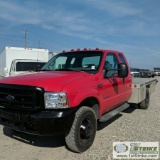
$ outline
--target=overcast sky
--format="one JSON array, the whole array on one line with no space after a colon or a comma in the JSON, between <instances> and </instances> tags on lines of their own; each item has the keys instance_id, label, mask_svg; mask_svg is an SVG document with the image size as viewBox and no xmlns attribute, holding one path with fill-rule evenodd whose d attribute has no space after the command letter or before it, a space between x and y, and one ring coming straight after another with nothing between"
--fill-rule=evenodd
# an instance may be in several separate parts
<instances>
[{"instance_id":1,"label":"overcast sky","mask_svg":"<svg viewBox=\"0 0 160 160\"><path fill-rule=\"evenodd\" d=\"M160 67L160 0L44 0L0 0L0 52L5 46L20 47L24 47L24 35L25 25L27 30L26 35L27 47L32 48L42 47L51 51L60 52L63 50L67 50L81 48L96 48L109 49L121 51L125 54L131 67L146 68L152 69L154 67Z\"/></svg>"}]
</instances>

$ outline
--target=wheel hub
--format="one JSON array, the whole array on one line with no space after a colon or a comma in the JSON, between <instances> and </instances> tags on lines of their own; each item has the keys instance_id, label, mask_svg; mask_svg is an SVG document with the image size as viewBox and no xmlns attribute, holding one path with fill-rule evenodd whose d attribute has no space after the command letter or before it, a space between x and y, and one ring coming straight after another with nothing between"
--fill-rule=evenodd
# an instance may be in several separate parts
<instances>
[{"instance_id":1,"label":"wheel hub","mask_svg":"<svg viewBox=\"0 0 160 160\"><path fill-rule=\"evenodd\" d=\"M81 125L80 128L80 135L82 139L88 139L91 135L92 128L91 124L89 120L84 120Z\"/></svg>"}]
</instances>

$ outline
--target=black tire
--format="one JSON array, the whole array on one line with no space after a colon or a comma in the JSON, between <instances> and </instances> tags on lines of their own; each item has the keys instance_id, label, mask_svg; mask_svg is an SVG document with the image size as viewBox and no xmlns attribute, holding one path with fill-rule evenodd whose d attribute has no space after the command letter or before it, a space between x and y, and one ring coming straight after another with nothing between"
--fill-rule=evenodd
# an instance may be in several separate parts
<instances>
[{"instance_id":1,"label":"black tire","mask_svg":"<svg viewBox=\"0 0 160 160\"><path fill-rule=\"evenodd\" d=\"M76 113L75 118L70 131L69 132L65 137L66 143L69 149L75 152L76 152L80 153L85 151L90 148L93 143L95 136L97 128L97 121L95 113L92 108L91 108L84 106L83 105Z\"/></svg>"},{"instance_id":2,"label":"black tire","mask_svg":"<svg viewBox=\"0 0 160 160\"><path fill-rule=\"evenodd\" d=\"M150 102L150 96L149 89L147 89L146 92L146 98L140 103L139 104L139 108L142 109L148 109Z\"/></svg>"}]
</instances>

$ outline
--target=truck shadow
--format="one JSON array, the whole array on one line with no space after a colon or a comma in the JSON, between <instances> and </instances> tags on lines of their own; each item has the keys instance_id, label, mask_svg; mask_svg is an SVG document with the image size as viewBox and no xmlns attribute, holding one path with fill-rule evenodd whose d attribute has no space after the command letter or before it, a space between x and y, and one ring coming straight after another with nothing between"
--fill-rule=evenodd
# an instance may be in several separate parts
<instances>
[{"instance_id":1,"label":"truck shadow","mask_svg":"<svg viewBox=\"0 0 160 160\"><path fill-rule=\"evenodd\" d=\"M130 105L130 107L121 112L124 113L131 113L135 111L137 109L139 109L135 107L137 106Z\"/></svg>"},{"instance_id":2,"label":"truck shadow","mask_svg":"<svg viewBox=\"0 0 160 160\"><path fill-rule=\"evenodd\" d=\"M49 147L53 148L54 147L58 147L65 146L65 139L64 135L48 136L42 136L32 135L24 133L19 132L17 131L13 131L13 130L6 127L4 127L3 130L4 135L17 140L21 142L35 146L42 147Z\"/></svg>"},{"instance_id":3,"label":"truck shadow","mask_svg":"<svg viewBox=\"0 0 160 160\"><path fill-rule=\"evenodd\" d=\"M98 122L97 127L97 131L99 131L103 129L109 125L122 116L124 115L121 114L119 114L115 116L109 120L105 122Z\"/></svg>"},{"instance_id":4,"label":"truck shadow","mask_svg":"<svg viewBox=\"0 0 160 160\"><path fill-rule=\"evenodd\" d=\"M118 119L122 116L123 116L123 113L129 113L129 114L135 111L136 110L135 106L130 106L130 107L126 109L120 113L113 117L109 120L105 122L98 122L97 129L97 131L99 131L103 129Z\"/></svg>"}]
</instances>

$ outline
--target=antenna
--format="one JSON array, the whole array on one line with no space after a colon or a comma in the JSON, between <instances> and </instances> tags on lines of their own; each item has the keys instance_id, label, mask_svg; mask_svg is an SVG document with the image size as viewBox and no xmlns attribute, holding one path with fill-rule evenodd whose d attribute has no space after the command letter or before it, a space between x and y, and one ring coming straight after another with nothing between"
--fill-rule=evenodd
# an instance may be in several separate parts
<instances>
[{"instance_id":1,"label":"antenna","mask_svg":"<svg viewBox=\"0 0 160 160\"><path fill-rule=\"evenodd\" d=\"M41 43L39 39L39 43L38 48L41 49Z\"/></svg>"},{"instance_id":2,"label":"antenna","mask_svg":"<svg viewBox=\"0 0 160 160\"><path fill-rule=\"evenodd\" d=\"M26 46L27 34L26 26L25 25L24 34L24 48L28 47Z\"/></svg>"}]
</instances>

